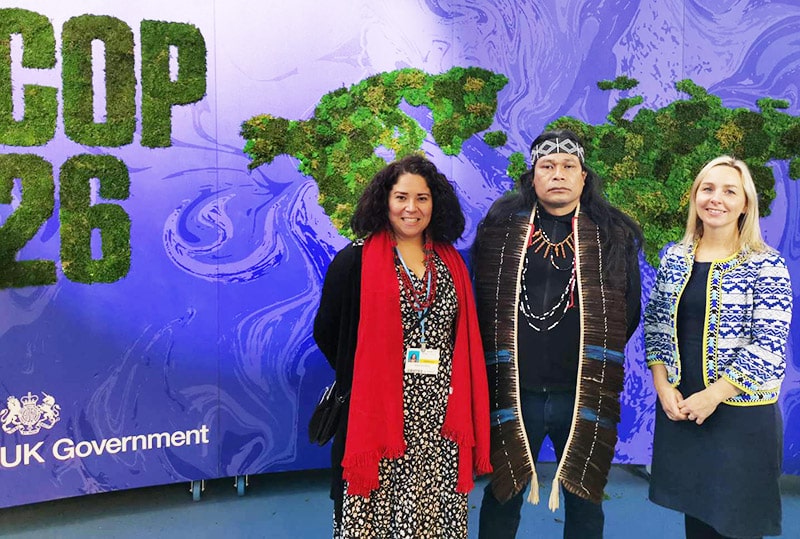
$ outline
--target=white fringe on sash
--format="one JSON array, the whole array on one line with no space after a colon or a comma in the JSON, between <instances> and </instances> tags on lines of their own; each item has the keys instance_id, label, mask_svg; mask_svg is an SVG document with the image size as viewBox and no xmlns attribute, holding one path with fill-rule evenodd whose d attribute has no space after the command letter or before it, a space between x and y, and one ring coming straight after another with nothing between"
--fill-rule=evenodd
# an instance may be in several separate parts
<instances>
[{"instance_id":1,"label":"white fringe on sash","mask_svg":"<svg viewBox=\"0 0 800 539\"><path fill-rule=\"evenodd\" d=\"M548 506L551 511L554 512L559 508L559 483L557 475L552 482L551 489Z\"/></svg>"},{"instance_id":2,"label":"white fringe on sash","mask_svg":"<svg viewBox=\"0 0 800 539\"><path fill-rule=\"evenodd\" d=\"M529 491L527 499L528 502L537 506L539 502L539 487L538 478L534 467L529 487Z\"/></svg>"}]
</instances>

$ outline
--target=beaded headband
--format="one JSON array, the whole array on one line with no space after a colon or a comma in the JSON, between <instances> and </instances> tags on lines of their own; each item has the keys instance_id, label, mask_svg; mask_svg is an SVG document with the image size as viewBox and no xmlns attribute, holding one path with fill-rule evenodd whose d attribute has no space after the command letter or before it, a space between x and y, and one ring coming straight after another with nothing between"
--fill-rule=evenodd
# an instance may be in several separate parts
<instances>
[{"instance_id":1,"label":"beaded headband","mask_svg":"<svg viewBox=\"0 0 800 539\"><path fill-rule=\"evenodd\" d=\"M564 153L577 155L581 163L584 163L584 149L579 143L571 139L562 139L556 138L546 140L541 142L532 148L531 153L531 162L532 166L540 157L555 153Z\"/></svg>"}]
</instances>

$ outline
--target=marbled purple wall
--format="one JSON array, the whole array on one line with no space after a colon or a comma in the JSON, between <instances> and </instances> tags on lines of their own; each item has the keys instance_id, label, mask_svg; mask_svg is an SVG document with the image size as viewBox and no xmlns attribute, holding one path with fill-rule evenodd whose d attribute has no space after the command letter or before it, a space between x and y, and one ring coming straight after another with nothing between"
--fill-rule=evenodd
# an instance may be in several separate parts
<instances>
[{"instance_id":1,"label":"marbled purple wall","mask_svg":"<svg viewBox=\"0 0 800 539\"><path fill-rule=\"evenodd\" d=\"M581 0L516 2L507 0L435 1L378 0L288 3L227 1L110 3L95 1L0 0L0 8L17 7L39 12L52 20L58 44L65 20L86 13L117 16L134 31L139 79L139 23L145 19L191 23L200 29L208 49L208 94L200 103L173 107L171 148L143 149L138 130L133 144L120 148L83 148L66 138L60 119L55 139L42 148L0 147L3 153L36 153L58 167L75 153L108 153L123 159L131 174L131 197L120 204L131 217L132 263L128 276L117 283L85 285L70 282L59 272L57 285L0 290L0 407L8 396L52 394L60 407L60 422L32 436L0 432L0 447L7 448L0 483L17 487L0 489L0 506L171 482L327 466L328 450L307 444L305 426L320 391L333 375L309 335L325 269L334 253L346 244L318 205L315 180L297 173L297 160L286 155L250 173L239 132L241 122L261 113L306 120L324 94L381 72L412 66L436 74L455 66L477 66L508 76L509 82L501 92L494 127L509 133L509 144L495 151L473 136L457 157L445 156L429 136L423 147L458 187L469 228L458 248L470 245L475 226L493 200L512 185L504 172L509 153L524 150L549 121L567 114L593 124L602 123L620 95L598 90L596 82L625 74L641 81L636 90L648 108L660 108L680 97L673 83L688 77L720 97L726 107L755 108L756 99L767 96L790 101L789 114L800 115L800 6L796 2L736 1ZM642 331L631 340L618 462L648 462L653 425L653 390L642 362ZM775 162L777 197L763 225L768 242L783 252L795 282L800 284L800 195L797 182L788 179L787 163ZM50 449L60 439L95 441L141 434L195 429L208 426L209 443L58 460ZM794 324L782 401L786 425L785 472L800 474L800 360L793 352L800 344L800 324ZM54 215L20 253L20 258L59 259L58 219ZM16 107L22 83L60 86L60 67L42 72L18 69L19 52L11 54ZM41 459L10 466L16 447L41 443ZM0 204L0 226L16 207ZM643 275L646 290L653 280L653 269L645 265ZM421 125L429 130L431 118L416 113Z\"/></svg>"}]
</instances>

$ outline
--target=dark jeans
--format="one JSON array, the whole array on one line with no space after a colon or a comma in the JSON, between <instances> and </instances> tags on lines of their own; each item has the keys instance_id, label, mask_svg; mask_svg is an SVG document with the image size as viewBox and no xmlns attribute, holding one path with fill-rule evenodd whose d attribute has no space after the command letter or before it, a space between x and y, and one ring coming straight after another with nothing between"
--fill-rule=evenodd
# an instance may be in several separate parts
<instances>
[{"instance_id":1,"label":"dark jeans","mask_svg":"<svg viewBox=\"0 0 800 539\"><path fill-rule=\"evenodd\" d=\"M523 390L521 394L522 412L523 420L532 453L536 460L545 436L549 436L554 446L557 457L560 461L568 437L574 408L575 394L569 391L547 392L529 392ZM500 503L492 493L490 484L486 486L480 512L479 539L503 539L516 537L522 504L527 495L527 487L505 503ZM561 489L564 497L565 516L564 539L586 539L603 538L604 515L601 504L595 504ZM544 494L545 505L549 493Z\"/></svg>"}]
</instances>

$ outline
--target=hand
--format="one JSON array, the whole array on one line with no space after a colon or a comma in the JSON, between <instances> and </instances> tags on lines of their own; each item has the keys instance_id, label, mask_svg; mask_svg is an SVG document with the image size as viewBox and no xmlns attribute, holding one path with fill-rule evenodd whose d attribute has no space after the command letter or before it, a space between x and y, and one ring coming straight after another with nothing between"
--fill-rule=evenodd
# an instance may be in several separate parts
<instances>
[{"instance_id":1,"label":"hand","mask_svg":"<svg viewBox=\"0 0 800 539\"><path fill-rule=\"evenodd\" d=\"M653 382L662 407L667 417L673 421L681 421L687 419L687 415L680 410L680 405L683 401L683 397L679 390L672 386L668 380L666 368L663 364L655 364L650 367L653 378Z\"/></svg>"},{"instance_id":2,"label":"hand","mask_svg":"<svg viewBox=\"0 0 800 539\"><path fill-rule=\"evenodd\" d=\"M667 383L657 385L656 390L662 407L667 417L673 421L683 421L688 419L688 414L681 411L681 406L684 401L683 397L679 390Z\"/></svg>"},{"instance_id":3,"label":"hand","mask_svg":"<svg viewBox=\"0 0 800 539\"><path fill-rule=\"evenodd\" d=\"M685 399L678 405L681 412L686 414L689 421L693 421L700 425L710 416L714 413L719 404L728 399L739 394L740 390L722 378L711 384L705 389L692 395Z\"/></svg>"},{"instance_id":4,"label":"hand","mask_svg":"<svg viewBox=\"0 0 800 539\"><path fill-rule=\"evenodd\" d=\"M679 406L680 411L687 416L689 421L693 421L700 425L714 412L721 401L717 400L716 396L707 388L686 398Z\"/></svg>"}]
</instances>

